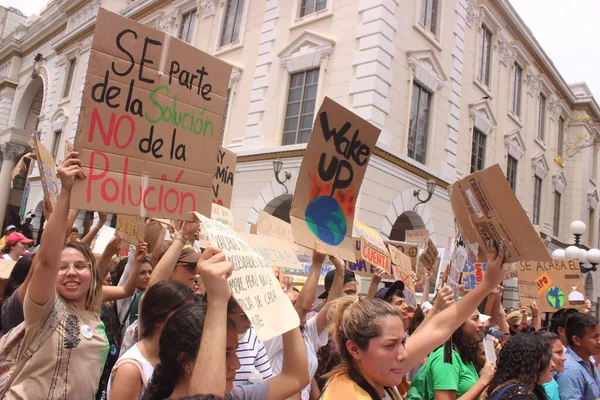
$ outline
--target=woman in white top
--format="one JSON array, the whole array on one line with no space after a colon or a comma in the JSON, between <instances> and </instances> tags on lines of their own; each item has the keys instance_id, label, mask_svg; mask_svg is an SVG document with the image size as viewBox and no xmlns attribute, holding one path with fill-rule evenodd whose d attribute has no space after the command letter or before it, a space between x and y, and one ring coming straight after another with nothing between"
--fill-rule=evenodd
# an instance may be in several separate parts
<instances>
[{"instance_id":1,"label":"woman in white top","mask_svg":"<svg viewBox=\"0 0 600 400\"><path fill-rule=\"evenodd\" d=\"M146 292L142 305L141 322L144 328L141 340L123 354L114 366L107 388L107 400L131 400L141 398L146 389L148 381L154 369L159 362L159 339L168 318L183 305L193 303L195 298L193 291L186 285L178 281L166 280L157 283Z\"/></svg>"},{"instance_id":2,"label":"woman in white top","mask_svg":"<svg viewBox=\"0 0 600 400\"><path fill-rule=\"evenodd\" d=\"M24 254L26 252L27 246L30 246L33 242L32 240L27 238L22 234L18 232L13 232L7 236L6 240L6 244L2 251L3 254L2 257L5 260L14 261L18 261Z\"/></svg>"}]
</instances>

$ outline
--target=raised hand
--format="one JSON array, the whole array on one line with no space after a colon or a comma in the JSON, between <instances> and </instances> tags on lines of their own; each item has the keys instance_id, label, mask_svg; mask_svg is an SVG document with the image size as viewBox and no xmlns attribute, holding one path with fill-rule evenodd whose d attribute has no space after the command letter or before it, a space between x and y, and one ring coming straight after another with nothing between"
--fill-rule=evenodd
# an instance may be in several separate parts
<instances>
[{"instance_id":1,"label":"raised hand","mask_svg":"<svg viewBox=\"0 0 600 400\"><path fill-rule=\"evenodd\" d=\"M487 269L483 279L482 284L484 284L489 288L490 292L499 285L504 279L505 275L503 267L504 253L503 251L498 252L498 246L494 244L490 246L493 250L488 253L487 260Z\"/></svg>"},{"instance_id":2,"label":"raised hand","mask_svg":"<svg viewBox=\"0 0 600 400\"><path fill-rule=\"evenodd\" d=\"M136 249L135 256L135 262L141 264L144 260L147 255L148 249L148 245L145 241L140 241Z\"/></svg>"},{"instance_id":3,"label":"raised hand","mask_svg":"<svg viewBox=\"0 0 600 400\"><path fill-rule=\"evenodd\" d=\"M81 179L85 179L86 175L83 171L81 162L78 157L79 153L77 152L71 152L65 160L61 164L58 168L58 175L62 185L62 189L70 192L74 184L75 178Z\"/></svg>"},{"instance_id":4,"label":"raised hand","mask_svg":"<svg viewBox=\"0 0 600 400\"><path fill-rule=\"evenodd\" d=\"M232 275L232 264L226 260L225 254L220 249L210 246L202 253L197 265L198 269L205 287L209 300L217 299L221 300L228 301L231 296L231 291L227 279Z\"/></svg>"}]
</instances>

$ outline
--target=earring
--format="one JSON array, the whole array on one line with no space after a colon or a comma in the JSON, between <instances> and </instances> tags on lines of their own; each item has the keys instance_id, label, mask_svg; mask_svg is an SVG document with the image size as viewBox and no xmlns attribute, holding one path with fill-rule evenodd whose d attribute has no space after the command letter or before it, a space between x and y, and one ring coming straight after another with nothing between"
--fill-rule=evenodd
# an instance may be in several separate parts
<instances>
[{"instance_id":1,"label":"earring","mask_svg":"<svg viewBox=\"0 0 600 400\"><path fill-rule=\"evenodd\" d=\"M191 370L187 369L186 371L187 375L191 375Z\"/></svg>"}]
</instances>

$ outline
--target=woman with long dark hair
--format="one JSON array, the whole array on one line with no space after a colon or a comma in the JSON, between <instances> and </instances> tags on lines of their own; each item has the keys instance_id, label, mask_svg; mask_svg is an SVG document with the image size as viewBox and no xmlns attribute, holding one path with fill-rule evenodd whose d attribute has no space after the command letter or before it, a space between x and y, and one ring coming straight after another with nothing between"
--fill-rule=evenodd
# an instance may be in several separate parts
<instances>
[{"instance_id":1,"label":"woman with long dark hair","mask_svg":"<svg viewBox=\"0 0 600 400\"><path fill-rule=\"evenodd\" d=\"M555 367L552 357L552 341L532 333L521 333L510 338L502 348L498 357L496 367L496 373L489 385L487 390L488 400L508 400L512 399L533 400L543 400L548 399L541 384L552 381L552 373Z\"/></svg>"},{"instance_id":2,"label":"woman with long dark hair","mask_svg":"<svg viewBox=\"0 0 600 400\"><path fill-rule=\"evenodd\" d=\"M2 306L1 313L1 329L0 336L5 334L24 320L23 309L23 304L28 285L33 271L31 267L34 255L26 255L19 259L16 263L9 277L1 302Z\"/></svg>"}]
</instances>

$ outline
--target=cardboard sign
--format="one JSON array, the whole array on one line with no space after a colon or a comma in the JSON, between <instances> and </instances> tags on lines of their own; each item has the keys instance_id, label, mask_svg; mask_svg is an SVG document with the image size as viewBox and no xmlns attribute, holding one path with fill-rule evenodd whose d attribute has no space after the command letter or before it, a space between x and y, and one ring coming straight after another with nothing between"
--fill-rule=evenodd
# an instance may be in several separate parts
<instances>
[{"instance_id":1,"label":"cardboard sign","mask_svg":"<svg viewBox=\"0 0 600 400\"><path fill-rule=\"evenodd\" d=\"M118 215L115 228L116 232L121 234L122 238L127 242L133 245L138 245L140 240L144 237L145 220L140 217L132 216Z\"/></svg>"},{"instance_id":2,"label":"cardboard sign","mask_svg":"<svg viewBox=\"0 0 600 400\"><path fill-rule=\"evenodd\" d=\"M163 226L159 221L153 220L145 225L144 240L148 245L148 253L153 253L155 249L155 246L162 232Z\"/></svg>"},{"instance_id":3,"label":"cardboard sign","mask_svg":"<svg viewBox=\"0 0 600 400\"><path fill-rule=\"evenodd\" d=\"M219 205L213 202L211 209L211 219L218 221L227 226L233 229L233 215L229 209Z\"/></svg>"},{"instance_id":4,"label":"cardboard sign","mask_svg":"<svg viewBox=\"0 0 600 400\"><path fill-rule=\"evenodd\" d=\"M347 261L354 262L355 256L352 238L355 205L369 160L377 141L380 130L348 110L326 97L317 114L298 176L290 217L295 242L302 246L327 254L337 256Z\"/></svg>"},{"instance_id":5,"label":"cardboard sign","mask_svg":"<svg viewBox=\"0 0 600 400\"><path fill-rule=\"evenodd\" d=\"M438 249L430 239L428 239L426 246L423 252L419 258L419 265L426 269L428 271L432 271L434 266L436 265L436 261L437 259L439 264L438 255Z\"/></svg>"},{"instance_id":6,"label":"cardboard sign","mask_svg":"<svg viewBox=\"0 0 600 400\"><path fill-rule=\"evenodd\" d=\"M495 365L496 364L497 358L494 340L493 336L487 334L483 341L484 349L486 360L486 361L491 363Z\"/></svg>"},{"instance_id":7,"label":"cardboard sign","mask_svg":"<svg viewBox=\"0 0 600 400\"><path fill-rule=\"evenodd\" d=\"M0 259L0 279L4 280L9 279L9 278L16 263L15 261L9 260Z\"/></svg>"},{"instance_id":8,"label":"cardboard sign","mask_svg":"<svg viewBox=\"0 0 600 400\"><path fill-rule=\"evenodd\" d=\"M537 302L539 293L538 294L537 284L532 282L518 281L518 285L519 301L522 307L528 307L536 302Z\"/></svg>"},{"instance_id":9,"label":"cardboard sign","mask_svg":"<svg viewBox=\"0 0 600 400\"><path fill-rule=\"evenodd\" d=\"M272 267L283 269L299 270L304 271L304 268L296 256L295 252L290 243L280 239L256 234L238 233L239 236L243 239L262 256L263 256Z\"/></svg>"},{"instance_id":10,"label":"cardboard sign","mask_svg":"<svg viewBox=\"0 0 600 400\"><path fill-rule=\"evenodd\" d=\"M483 277L487 269L487 262L479 262L468 259L464 267L462 275L462 282L464 286L464 290L467 291L473 290L475 287L483 281Z\"/></svg>"},{"instance_id":11,"label":"cardboard sign","mask_svg":"<svg viewBox=\"0 0 600 400\"><path fill-rule=\"evenodd\" d=\"M271 266L260 254L245 242L229 227L223 224L196 213L202 224L204 231L208 232L210 244L219 248L225 253L227 260L233 264L233 271L228 280L233 296L241 307L252 324L260 341L264 342L269 340L299 326L299 318L288 297L284 294Z\"/></svg>"},{"instance_id":12,"label":"cardboard sign","mask_svg":"<svg viewBox=\"0 0 600 400\"><path fill-rule=\"evenodd\" d=\"M33 141L33 146L35 150L38 166L40 173L44 197L48 199L50 202L51 209L53 210L57 200L60 190L59 180L57 175L55 162L50 152L43 144L39 142L35 135Z\"/></svg>"},{"instance_id":13,"label":"cardboard sign","mask_svg":"<svg viewBox=\"0 0 600 400\"><path fill-rule=\"evenodd\" d=\"M452 243L453 250L450 263L448 267L448 274L445 283L451 287L455 295L455 299L459 297L462 272L468 260L468 252L465 246L460 233L458 233Z\"/></svg>"},{"instance_id":14,"label":"cardboard sign","mask_svg":"<svg viewBox=\"0 0 600 400\"><path fill-rule=\"evenodd\" d=\"M383 268L387 273L391 275L390 254L379 232L378 232L356 220L354 222L354 230L361 238L360 252L356 253L356 257L364 260L368 263Z\"/></svg>"},{"instance_id":15,"label":"cardboard sign","mask_svg":"<svg viewBox=\"0 0 600 400\"><path fill-rule=\"evenodd\" d=\"M356 262L346 261L346 268L352 271L357 275L364 276L373 276L375 273L375 268L376 266L370 263L361 257L356 257ZM356 254L362 254L363 239L358 238L354 238L354 248ZM391 270L390 273L391 276Z\"/></svg>"},{"instance_id":16,"label":"cardboard sign","mask_svg":"<svg viewBox=\"0 0 600 400\"><path fill-rule=\"evenodd\" d=\"M66 159L73 150L74 148L72 143L68 140L65 141L63 156L63 159Z\"/></svg>"},{"instance_id":17,"label":"cardboard sign","mask_svg":"<svg viewBox=\"0 0 600 400\"><path fill-rule=\"evenodd\" d=\"M237 155L231 151L219 146L217 149L217 160L216 171L213 177L212 183L213 203L229 208L231 207L233 188L235 171L237 159Z\"/></svg>"},{"instance_id":18,"label":"cardboard sign","mask_svg":"<svg viewBox=\"0 0 600 400\"><path fill-rule=\"evenodd\" d=\"M488 241L492 239L504 252L506 263L529 260L551 261L550 255L509 185L499 165L496 165L470 175L455 183L449 187L450 199L455 218L472 259L478 261L485 261L487 253L493 250L488 248Z\"/></svg>"},{"instance_id":19,"label":"cardboard sign","mask_svg":"<svg viewBox=\"0 0 600 400\"><path fill-rule=\"evenodd\" d=\"M131 215L164 217L176 220L194 220L191 211L196 210L208 215L212 198L212 182L216 169L216 157L225 104L225 96L230 78L231 66L185 42L145 25L100 8L97 19L89 60L74 148L79 152L87 179L75 181L72 197L72 207Z\"/></svg>"},{"instance_id":20,"label":"cardboard sign","mask_svg":"<svg viewBox=\"0 0 600 400\"><path fill-rule=\"evenodd\" d=\"M261 211L258 216L258 220L256 225L251 226L250 233L257 233L266 236L280 239L291 244L294 250L297 255L307 255L312 256L314 251L294 243L291 225L285 221L271 215L264 211Z\"/></svg>"},{"instance_id":21,"label":"cardboard sign","mask_svg":"<svg viewBox=\"0 0 600 400\"><path fill-rule=\"evenodd\" d=\"M386 241L384 242L388 247L392 246L399 250L406 255L410 257L411 261L411 266L414 272L416 271L418 262L418 252L419 250L417 245L413 243L409 243L396 241Z\"/></svg>"},{"instance_id":22,"label":"cardboard sign","mask_svg":"<svg viewBox=\"0 0 600 400\"><path fill-rule=\"evenodd\" d=\"M549 262L545 261L522 261L517 264L517 272L519 284L519 295L526 299L536 296L538 301L538 307L541 312L554 312L561 308L574 308L581 309L585 308L585 289L582 280L578 260L555 259Z\"/></svg>"},{"instance_id":23,"label":"cardboard sign","mask_svg":"<svg viewBox=\"0 0 600 400\"><path fill-rule=\"evenodd\" d=\"M405 241L411 243L416 243L421 247L425 247L426 244L429 238L429 231L427 230L406 230L405 233Z\"/></svg>"}]
</instances>

